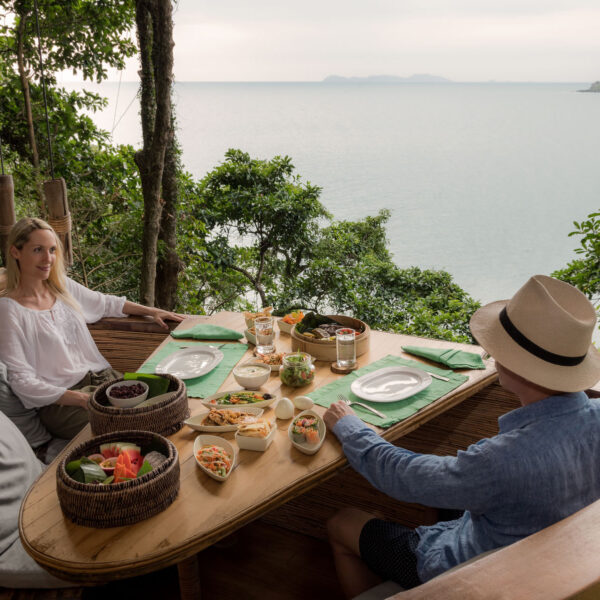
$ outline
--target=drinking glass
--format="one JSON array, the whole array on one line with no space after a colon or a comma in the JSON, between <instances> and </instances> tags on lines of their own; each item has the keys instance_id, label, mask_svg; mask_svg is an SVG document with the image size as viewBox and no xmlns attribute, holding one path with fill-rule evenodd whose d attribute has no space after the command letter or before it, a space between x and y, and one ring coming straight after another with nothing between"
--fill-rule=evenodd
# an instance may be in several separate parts
<instances>
[{"instance_id":1,"label":"drinking glass","mask_svg":"<svg viewBox=\"0 0 600 600\"><path fill-rule=\"evenodd\" d=\"M349 368L354 366L356 362L356 333L354 329L348 328L344 328L336 331L336 343L337 365L342 368Z\"/></svg>"},{"instance_id":2,"label":"drinking glass","mask_svg":"<svg viewBox=\"0 0 600 600\"><path fill-rule=\"evenodd\" d=\"M274 321L273 317L259 317L254 319L254 324L256 335L256 351L261 354L268 354L274 351Z\"/></svg>"}]
</instances>

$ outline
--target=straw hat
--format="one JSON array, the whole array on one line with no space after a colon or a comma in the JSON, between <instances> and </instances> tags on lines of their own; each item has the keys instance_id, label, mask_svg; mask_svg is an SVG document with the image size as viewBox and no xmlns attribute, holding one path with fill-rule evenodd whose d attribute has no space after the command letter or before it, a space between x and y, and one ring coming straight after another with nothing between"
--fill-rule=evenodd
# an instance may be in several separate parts
<instances>
[{"instance_id":1,"label":"straw hat","mask_svg":"<svg viewBox=\"0 0 600 600\"><path fill-rule=\"evenodd\" d=\"M549 389L571 392L587 389L600 380L600 355L591 343L596 321L596 312L589 300L576 288L564 282L542 275L535 275L509 300L497 301L480 308L473 316L470 322L471 331L477 342L501 364L511 371L536 384Z\"/></svg>"}]
</instances>

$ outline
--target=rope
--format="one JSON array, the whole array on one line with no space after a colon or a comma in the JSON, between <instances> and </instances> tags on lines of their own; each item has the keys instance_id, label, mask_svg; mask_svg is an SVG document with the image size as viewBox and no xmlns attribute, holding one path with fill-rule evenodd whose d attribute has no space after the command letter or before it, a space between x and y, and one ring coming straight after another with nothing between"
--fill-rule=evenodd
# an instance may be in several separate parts
<instances>
[{"instance_id":1,"label":"rope","mask_svg":"<svg viewBox=\"0 0 600 600\"><path fill-rule=\"evenodd\" d=\"M8 225L4 225L0 224L0 235L3 236L8 236L10 233L14 224Z\"/></svg>"},{"instance_id":2,"label":"rope","mask_svg":"<svg viewBox=\"0 0 600 600\"><path fill-rule=\"evenodd\" d=\"M111 132L111 134L114 132L117 113L121 84L121 82L123 70L121 70L120 73L117 95L114 112L113 121Z\"/></svg>"},{"instance_id":3,"label":"rope","mask_svg":"<svg viewBox=\"0 0 600 600\"><path fill-rule=\"evenodd\" d=\"M46 85L44 73L44 68L42 54L41 38L39 25L37 0L34 1L36 28L38 40L39 55L41 71L41 77L46 120L47 137L51 175L52 179L55 179L52 150L50 136L50 130L48 112L46 89Z\"/></svg>"},{"instance_id":4,"label":"rope","mask_svg":"<svg viewBox=\"0 0 600 600\"><path fill-rule=\"evenodd\" d=\"M47 222L54 230L58 234L65 234L70 233L72 224L70 211L69 213L62 217L52 217L48 218Z\"/></svg>"},{"instance_id":5,"label":"rope","mask_svg":"<svg viewBox=\"0 0 600 600\"><path fill-rule=\"evenodd\" d=\"M129 104L125 110L119 118L114 126L112 131L111 132L111 136L114 132L114 129L118 126L120 122L139 95L139 92L136 92L136 93Z\"/></svg>"}]
</instances>

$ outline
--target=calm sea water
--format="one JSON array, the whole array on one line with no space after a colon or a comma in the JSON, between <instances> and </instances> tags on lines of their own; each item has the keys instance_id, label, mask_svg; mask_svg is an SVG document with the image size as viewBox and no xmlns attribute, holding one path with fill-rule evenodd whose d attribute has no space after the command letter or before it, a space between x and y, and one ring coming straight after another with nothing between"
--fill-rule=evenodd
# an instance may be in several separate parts
<instances>
[{"instance_id":1,"label":"calm sea water","mask_svg":"<svg viewBox=\"0 0 600 600\"><path fill-rule=\"evenodd\" d=\"M358 219L387 207L392 213L387 232L395 262L400 265L449 270L457 283L482 302L511 296L530 275L559 269L575 256L576 238L568 238L573 223L600 207L600 171L598 164L600 141L596 128L600 120L600 94L575 93L590 84L413 84L407 85L292 83L177 83L175 92L178 127L185 167L198 178L222 161L227 148L241 148L259 159L288 154L302 178L323 188L321 200L337 219ZM107 130L122 116L113 134L114 142L139 144L141 139L137 101L127 109L136 93L136 84L107 83L96 88L110 100L108 108L93 118Z\"/></svg>"}]
</instances>

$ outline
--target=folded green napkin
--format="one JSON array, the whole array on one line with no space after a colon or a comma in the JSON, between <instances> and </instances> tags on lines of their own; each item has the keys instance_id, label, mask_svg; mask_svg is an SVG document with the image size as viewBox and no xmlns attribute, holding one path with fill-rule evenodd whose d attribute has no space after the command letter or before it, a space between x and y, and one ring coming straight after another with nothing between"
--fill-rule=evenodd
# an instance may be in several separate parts
<instances>
[{"instance_id":1,"label":"folded green napkin","mask_svg":"<svg viewBox=\"0 0 600 600\"><path fill-rule=\"evenodd\" d=\"M200 377L185 380L188 396L196 398L204 398L216 393L225 380L248 349L248 345L240 343L224 343L218 346L224 356L223 360L210 372ZM173 353L188 347L195 347L199 345L211 345L198 342L170 342L166 344L150 359L140 367L139 372L154 373L157 365L164 359Z\"/></svg>"},{"instance_id":2,"label":"folded green napkin","mask_svg":"<svg viewBox=\"0 0 600 600\"><path fill-rule=\"evenodd\" d=\"M414 346L402 346L402 350L408 353L426 358L435 362L438 362L454 369L466 368L471 369L485 369L485 365L480 355L473 353L455 349L438 349L426 347Z\"/></svg>"},{"instance_id":3,"label":"folded green napkin","mask_svg":"<svg viewBox=\"0 0 600 600\"><path fill-rule=\"evenodd\" d=\"M243 333L238 332L233 330L216 325L205 323L207 324L199 324L187 330L177 330L171 331L171 336L175 338L182 338L205 339L218 340L222 339L227 340L236 340L243 337Z\"/></svg>"},{"instance_id":4,"label":"folded green napkin","mask_svg":"<svg viewBox=\"0 0 600 600\"><path fill-rule=\"evenodd\" d=\"M170 383L170 379L157 375L135 372L137 373L124 373L124 380L132 380L141 381L147 384L149 388L148 399L166 393Z\"/></svg>"},{"instance_id":5,"label":"folded green napkin","mask_svg":"<svg viewBox=\"0 0 600 600\"><path fill-rule=\"evenodd\" d=\"M385 415L383 419L357 405L350 406L362 420L383 428L388 427L411 416L419 410L455 389L468 380L467 376L414 361L391 355L387 356L330 383L308 394L316 404L327 408L334 402L338 401L338 394L342 394L350 400L361 402L374 408ZM361 376L382 368L400 365L419 369L447 377L449 381L443 381L433 378L431 384L425 389L406 399L387 403L363 400L354 395L350 389L352 382Z\"/></svg>"}]
</instances>

